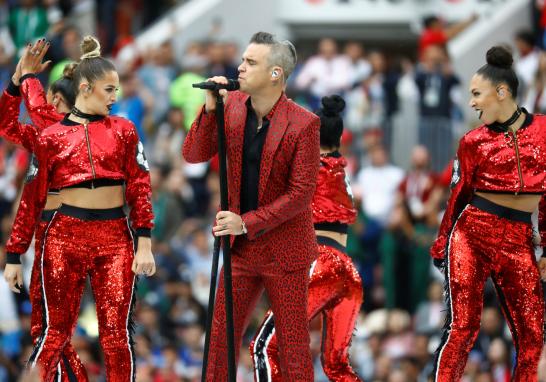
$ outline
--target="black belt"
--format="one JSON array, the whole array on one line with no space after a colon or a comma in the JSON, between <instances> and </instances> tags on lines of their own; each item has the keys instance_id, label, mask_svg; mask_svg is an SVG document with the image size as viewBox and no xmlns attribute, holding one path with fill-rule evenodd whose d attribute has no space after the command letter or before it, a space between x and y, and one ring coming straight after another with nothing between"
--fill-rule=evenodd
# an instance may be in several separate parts
<instances>
[{"instance_id":1,"label":"black belt","mask_svg":"<svg viewBox=\"0 0 546 382\"><path fill-rule=\"evenodd\" d=\"M94 209L82 208L64 204L59 207L58 212L64 215L74 217L83 220L93 221L94 220L110 220L122 218L126 217L122 207L118 207L106 209Z\"/></svg>"},{"instance_id":2,"label":"black belt","mask_svg":"<svg viewBox=\"0 0 546 382\"><path fill-rule=\"evenodd\" d=\"M57 210L43 210L40 217L41 221L45 222L49 222L52 220L53 216Z\"/></svg>"},{"instance_id":3,"label":"black belt","mask_svg":"<svg viewBox=\"0 0 546 382\"><path fill-rule=\"evenodd\" d=\"M347 234L348 230L348 224L344 223L336 222L323 222L319 223L315 223L314 225L314 229L317 230L331 231L343 234Z\"/></svg>"},{"instance_id":4,"label":"black belt","mask_svg":"<svg viewBox=\"0 0 546 382\"><path fill-rule=\"evenodd\" d=\"M346 254L346 247L344 246L334 239L329 237L323 236L317 235L319 236L316 236L318 245L323 245L327 246L332 247L345 254Z\"/></svg>"},{"instance_id":5,"label":"black belt","mask_svg":"<svg viewBox=\"0 0 546 382\"><path fill-rule=\"evenodd\" d=\"M497 216L503 218L510 220L515 221L531 224L531 217L532 213L524 211L518 210L503 206L497 204L485 198L475 195L471 201L470 204L483 211L488 212Z\"/></svg>"}]
</instances>

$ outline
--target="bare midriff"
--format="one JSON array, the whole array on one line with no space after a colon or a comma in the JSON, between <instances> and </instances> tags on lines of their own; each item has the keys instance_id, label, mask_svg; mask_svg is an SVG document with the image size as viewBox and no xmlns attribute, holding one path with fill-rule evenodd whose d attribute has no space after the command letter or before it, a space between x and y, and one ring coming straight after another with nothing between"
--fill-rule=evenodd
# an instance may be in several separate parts
<instances>
[{"instance_id":1,"label":"bare midriff","mask_svg":"<svg viewBox=\"0 0 546 382\"><path fill-rule=\"evenodd\" d=\"M519 195L511 194L489 193L481 191L475 194L494 203L499 205L513 209L532 213L532 212L536 210L541 198L541 195L535 194L517 194Z\"/></svg>"}]
</instances>

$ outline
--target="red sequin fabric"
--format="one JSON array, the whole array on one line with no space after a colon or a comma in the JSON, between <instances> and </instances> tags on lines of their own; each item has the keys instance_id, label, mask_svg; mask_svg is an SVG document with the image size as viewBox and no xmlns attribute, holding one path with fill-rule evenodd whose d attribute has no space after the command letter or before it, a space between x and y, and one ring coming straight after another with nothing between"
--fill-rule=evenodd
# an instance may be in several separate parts
<instances>
[{"instance_id":1,"label":"red sequin fabric","mask_svg":"<svg viewBox=\"0 0 546 382\"><path fill-rule=\"evenodd\" d=\"M313 223L330 222L338 222L346 224L351 224L355 221L357 213L353 205L352 194L351 190L345 170L347 163L346 159L342 157L326 156L321 156L320 162L321 164L317 180L317 187L312 200Z\"/></svg>"},{"instance_id":2,"label":"red sequin fabric","mask_svg":"<svg viewBox=\"0 0 546 382\"><path fill-rule=\"evenodd\" d=\"M465 207L470 201L475 191L511 193L515 194L530 193L543 194L546 190L546 116L528 114L524 125L514 133L496 131L484 125L469 132L461 139L456 158L453 165L453 173L451 183L451 195L442 221L437 239L431 249L431 256L435 258L444 258L448 237L457 218ZM546 215L542 212L539 226L544 228ZM542 237L542 242L546 244L546 237ZM546 207L546 203L541 203L542 208Z\"/></svg>"}]
</instances>

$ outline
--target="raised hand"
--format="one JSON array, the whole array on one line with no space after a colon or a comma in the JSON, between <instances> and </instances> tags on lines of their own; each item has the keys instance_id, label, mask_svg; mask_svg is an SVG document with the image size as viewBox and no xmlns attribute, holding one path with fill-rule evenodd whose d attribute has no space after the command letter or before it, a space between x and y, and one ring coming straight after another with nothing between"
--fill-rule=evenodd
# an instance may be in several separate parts
<instances>
[{"instance_id":1,"label":"raised hand","mask_svg":"<svg viewBox=\"0 0 546 382\"><path fill-rule=\"evenodd\" d=\"M44 57L50 45L50 43L44 39L40 39L36 43L27 45L22 56L19 61L18 66L20 66L21 76L31 73L39 73L46 69L51 62L52 61L47 61L44 63L42 63Z\"/></svg>"}]
</instances>

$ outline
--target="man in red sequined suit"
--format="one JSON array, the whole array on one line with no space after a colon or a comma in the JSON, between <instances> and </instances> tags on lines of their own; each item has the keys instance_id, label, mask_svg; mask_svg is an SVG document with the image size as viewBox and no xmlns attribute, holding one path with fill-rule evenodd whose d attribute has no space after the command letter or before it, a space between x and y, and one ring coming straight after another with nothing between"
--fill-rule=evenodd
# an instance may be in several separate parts
<instances>
[{"instance_id":1,"label":"man in red sequined suit","mask_svg":"<svg viewBox=\"0 0 546 382\"><path fill-rule=\"evenodd\" d=\"M323 325L322 362L324 371L330 381L341 382L361 381L350 365L348 352L357 317L363 300L362 282L354 265L346 253L347 226L355 221L357 213L353 206L352 194L345 170L347 163L338 151L343 124L340 114L344 106L344 100L340 96L323 97L323 108L317 113L321 118L321 153L319 174L317 180L317 187L312 201L313 219L316 232L319 252L319 258L312 264L310 272L308 306L307 310L309 321L319 314L323 316ZM278 344L275 327L275 316L270 309L250 346L250 351L257 382L274 382L281 381L279 362Z\"/></svg>"},{"instance_id":2,"label":"man in red sequined suit","mask_svg":"<svg viewBox=\"0 0 546 382\"><path fill-rule=\"evenodd\" d=\"M217 224L213 229L216 235L235 235L232 251L234 323L235 349L240 349L242 335L257 301L265 288L276 317L276 324L279 340L281 373L284 381L313 382L313 369L309 345L309 328L307 318L307 292L309 267L318 254L313 227L311 205L319 163L319 118L287 99L283 91L286 79L296 64L295 50L289 42L278 42L268 33L261 32L254 35L243 56L243 61L239 68L240 92L231 92L227 98L225 113L228 168L229 211L221 211L216 215ZM215 102L212 92L207 92L206 106L197 117L184 143L183 156L190 163L210 160L216 153L218 148L214 110ZM207 381L227 381L227 350L225 330L224 292L223 277L220 278L213 320ZM227 83L224 77L213 77L212 82Z\"/></svg>"},{"instance_id":3,"label":"man in red sequined suit","mask_svg":"<svg viewBox=\"0 0 546 382\"><path fill-rule=\"evenodd\" d=\"M445 270L448 312L446 332L438 349L433 380L441 382L459 382L464 370L467 356L472 347L480 328L484 284L487 278L492 277L503 313L510 328L516 350L514 381L537 381L537 367L543 344L544 304L539 272L546 277L546 259L540 259L538 268L534 255L531 212L536 209L546 188L546 118L541 115L531 115L516 105L518 79L512 68L512 55L503 47L492 47L487 54L487 63L473 77L470 85L471 97L470 104L478 113L483 125L469 132L461 139L453 169L451 195L440 228L438 237L430 251L435 263ZM542 202L539 227L544 228L544 211ZM541 240L544 247L546 235Z\"/></svg>"},{"instance_id":4,"label":"man in red sequined suit","mask_svg":"<svg viewBox=\"0 0 546 382\"><path fill-rule=\"evenodd\" d=\"M40 131L62 119L64 113L68 112L73 105L75 96L71 79L63 77L50 86L50 96L53 102L57 104L57 108L48 103L39 80L34 76L28 75L21 79L19 68L14 75L12 80L0 99L0 136L8 140L21 145L33 153L37 137ZM30 209L28 207L36 202L36 183L32 182L37 170L35 158L33 155L30 164L10 238L6 246L6 252L19 256L27 251L31 244L32 234L28 225ZM35 253L31 277L29 295L32 306L31 321L31 335L33 342L37 342L42 331L44 320L39 270L40 266L43 233L54 211L50 210L44 210L35 232ZM61 381L87 381L87 374L70 341L65 347L58 369ZM26 49L20 61L22 66L39 66L47 48L45 41L40 40L31 47ZM23 124L18 121L21 98L25 101L25 106L34 126ZM49 191L46 207L55 203L58 193L53 193ZM30 51L41 52L39 55L33 56ZM16 281L21 284L21 280Z\"/></svg>"}]
</instances>

